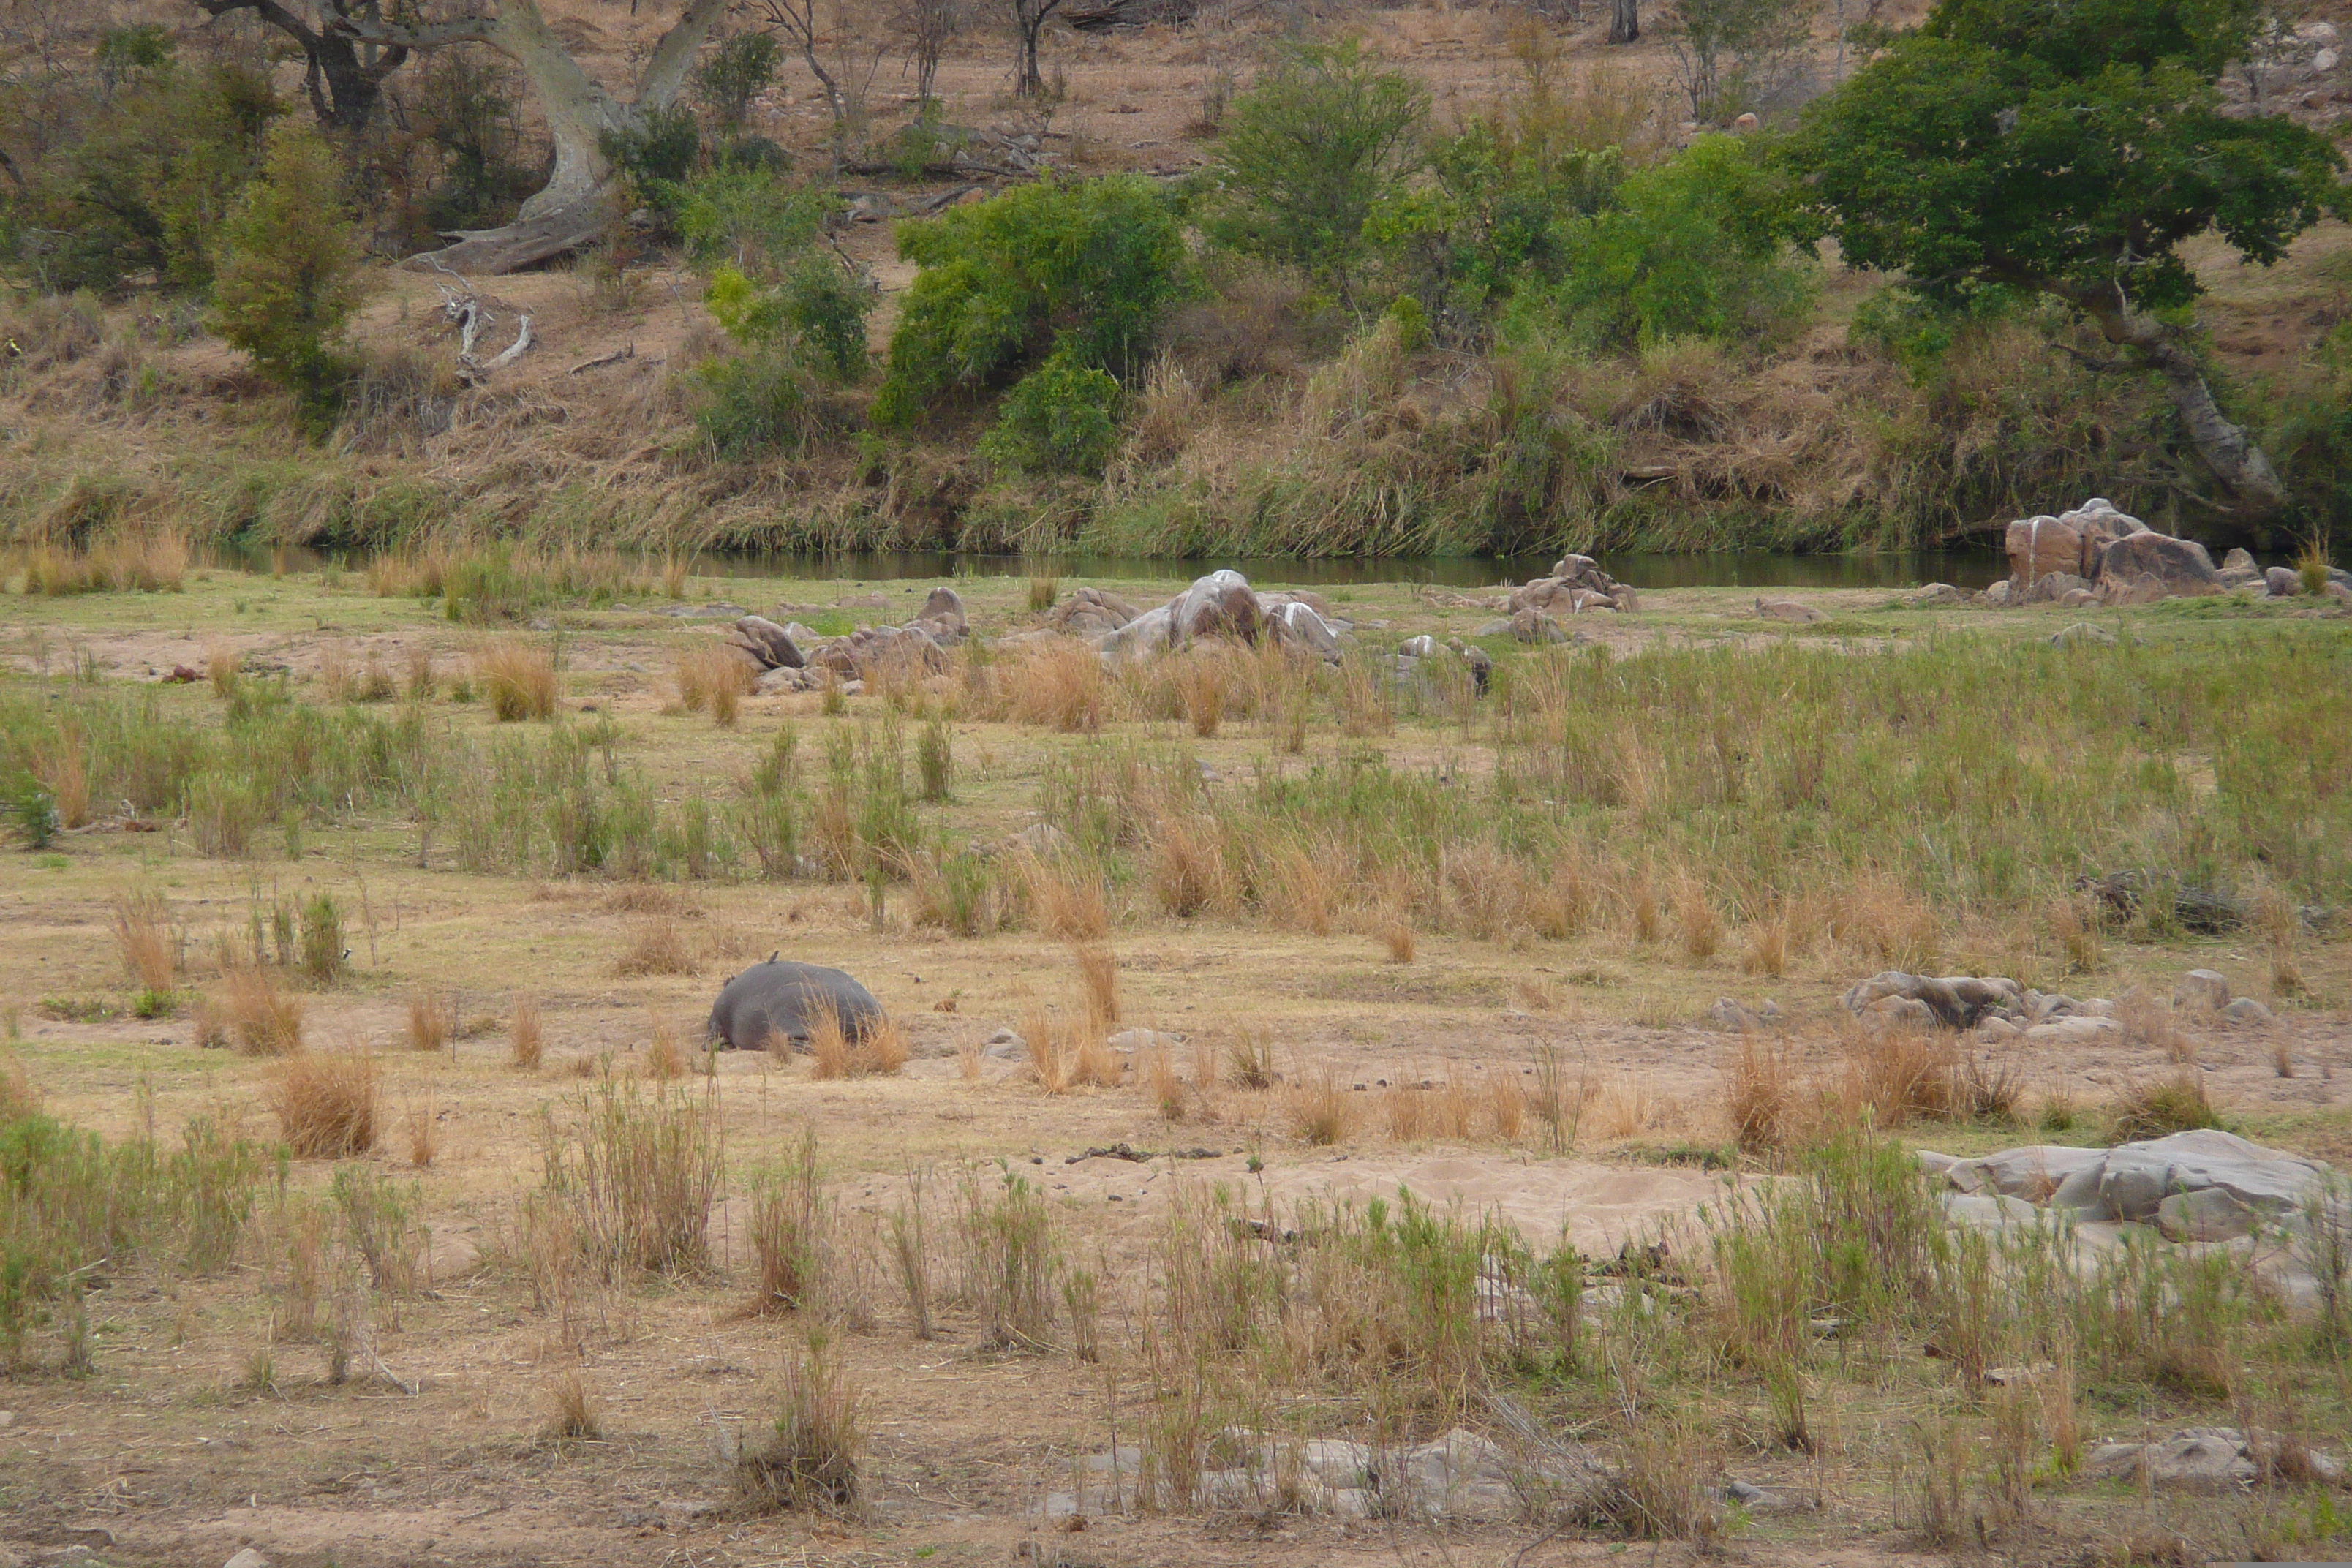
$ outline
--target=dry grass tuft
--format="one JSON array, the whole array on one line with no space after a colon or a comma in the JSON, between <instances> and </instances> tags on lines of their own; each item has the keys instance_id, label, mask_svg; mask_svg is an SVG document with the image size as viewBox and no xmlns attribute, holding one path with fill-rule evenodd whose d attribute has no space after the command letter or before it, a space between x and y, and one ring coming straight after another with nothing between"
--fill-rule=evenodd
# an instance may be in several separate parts
<instances>
[{"instance_id":1,"label":"dry grass tuft","mask_svg":"<svg viewBox=\"0 0 2352 1568\"><path fill-rule=\"evenodd\" d=\"M215 642L207 646L205 657L205 675L216 696L224 701L235 696L241 675L241 657L234 647L223 642Z\"/></svg>"},{"instance_id":2,"label":"dry grass tuft","mask_svg":"<svg viewBox=\"0 0 2352 1568\"><path fill-rule=\"evenodd\" d=\"M1097 942L1108 933L1111 921L1111 910L1101 877L1079 863L1049 863L1029 855L1021 859L1018 868L1040 929L1052 938L1073 942Z\"/></svg>"},{"instance_id":3,"label":"dry grass tuft","mask_svg":"<svg viewBox=\"0 0 2352 1568\"><path fill-rule=\"evenodd\" d=\"M284 1142L299 1158L343 1159L365 1153L376 1145L382 1095L373 1058L352 1050L327 1053L301 1052L289 1057L280 1067L274 1089L274 1107Z\"/></svg>"},{"instance_id":4,"label":"dry grass tuft","mask_svg":"<svg viewBox=\"0 0 2352 1568\"><path fill-rule=\"evenodd\" d=\"M805 1354L787 1356L772 1441L738 1458L738 1490L746 1507L757 1510L799 1510L841 1514L855 1514L860 1505L865 1438L859 1424L858 1398L829 1352L826 1335L812 1331Z\"/></svg>"},{"instance_id":5,"label":"dry grass tuft","mask_svg":"<svg viewBox=\"0 0 2352 1568\"><path fill-rule=\"evenodd\" d=\"M756 676L747 660L727 646L705 642L677 653L675 664L675 679L680 700L688 712L709 710L720 728L736 724L740 699L752 691Z\"/></svg>"},{"instance_id":6,"label":"dry grass tuft","mask_svg":"<svg viewBox=\"0 0 2352 1568\"><path fill-rule=\"evenodd\" d=\"M1721 947L1724 931L1723 921L1704 884L1697 878L1687 876L1681 880L1673 903L1684 953L1695 963L1704 963L1712 958Z\"/></svg>"},{"instance_id":7,"label":"dry grass tuft","mask_svg":"<svg viewBox=\"0 0 2352 1568\"><path fill-rule=\"evenodd\" d=\"M1402 920L1392 920L1381 926L1379 936L1390 963L1409 964L1414 962L1417 951L1416 935L1411 924Z\"/></svg>"},{"instance_id":8,"label":"dry grass tuft","mask_svg":"<svg viewBox=\"0 0 2352 1568\"><path fill-rule=\"evenodd\" d=\"M2160 1050L2175 1063L2187 1064L2195 1061L2199 1048L2196 1040L2181 1028L2176 1012L2168 1001L2153 995L2141 986L2132 986L2116 999L2116 1018L2122 1026L2126 1046Z\"/></svg>"},{"instance_id":9,"label":"dry grass tuft","mask_svg":"<svg viewBox=\"0 0 2352 1568\"><path fill-rule=\"evenodd\" d=\"M232 967L226 977L220 1013L226 1031L242 1053L254 1056L286 1056L301 1047L304 1010L302 999L282 987L269 971L258 965L244 964Z\"/></svg>"},{"instance_id":10,"label":"dry grass tuft","mask_svg":"<svg viewBox=\"0 0 2352 1568\"><path fill-rule=\"evenodd\" d=\"M1907 970L1923 970L1940 952L1941 925L1933 909L1894 877L1876 873L1861 874L1831 903L1829 926L1832 937L1875 962Z\"/></svg>"},{"instance_id":11,"label":"dry grass tuft","mask_svg":"<svg viewBox=\"0 0 2352 1568\"><path fill-rule=\"evenodd\" d=\"M1003 675L999 689L1005 691L1010 717L1019 722L1048 728L1065 733L1092 732L1099 728L1105 719L1110 685L1100 658L1089 646L1058 638L1031 647Z\"/></svg>"},{"instance_id":12,"label":"dry grass tuft","mask_svg":"<svg viewBox=\"0 0 2352 1568\"><path fill-rule=\"evenodd\" d=\"M619 978L657 975L698 975L701 972L700 961L680 934L673 920L664 919L644 923L637 928L629 948L615 964L614 973Z\"/></svg>"},{"instance_id":13,"label":"dry grass tuft","mask_svg":"<svg viewBox=\"0 0 2352 1568\"><path fill-rule=\"evenodd\" d=\"M436 1052L447 1047L457 1028L454 1001L445 993L428 990L413 994L407 1003L405 1041L409 1049L417 1052Z\"/></svg>"},{"instance_id":14,"label":"dry grass tuft","mask_svg":"<svg viewBox=\"0 0 2352 1568\"><path fill-rule=\"evenodd\" d=\"M852 1038L835 1008L822 1005L811 1018L808 1041L814 1078L824 1079L897 1075L909 1059L910 1048L901 1025L886 1016L870 1021L863 1033Z\"/></svg>"},{"instance_id":15,"label":"dry grass tuft","mask_svg":"<svg viewBox=\"0 0 2352 1568\"><path fill-rule=\"evenodd\" d=\"M542 1063L544 1048L543 1028L539 1006L533 999L527 997L517 997L509 1027L509 1054L511 1064L520 1068L535 1071Z\"/></svg>"},{"instance_id":16,"label":"dry grass tuft","mask_svg":"<svg viewBox=\"0 0 2352 1568\"><path fill-rule=\"evenodd\" d=\"M654 1022L651 1040L646 1056L645 1068L647 1076L661 1081L676 1080L685 1075L686 1058L674 1026L667 1018Z\"/></svg>"},{"instance_id":17,"label":"dry grass tuft","mask_svg":"<svg viewBox=\"0 0 2352 1568\"><path fill-rule=\"evenodd\" d=\"M167 908L160 894L148 890L114 899L112 931L125 971L149 993L167 996L177 985L181 941L170 924Z\"/></svg>"},{"instance_id":18,"label":"dry grass tuft","mask_svg":"<svg viewBox=\"0 0 2352 1568\"><path fill-rule=\"evenodd\" d=\"M1186 720L1195 736L1203 739L1214 738L1222 723L1232 691L1232 675L1224 658L1197 654L1181 661L1171 679Z\"/></svg>"},{"instance_id":19,"label":"dry grass tuft","mask_svg":"<svg viewBox=\"0 0 2352 1568\"><path fill-rule=\"evenodd\" d=\"M1726 1119L1740 1149L1754 1152L1776 1151L1790 1146L1801 1133L1801 1103L1795 1066L1785 1050L1769 1048L1750 1037L1742 1041L1738 1058L1724 1080Z\"/></svg>"},{"instance_id":20,"label":"dry grass tuft","mask_svg":"<svg viewBox=\"0 0 2352 1568\"><path fill-rule=\"evenodd\" d=\"M429 1095L421 1101L412 1100L405 1102L403 1109L403 1130L411 1165L419 1169L431 1168L437 1150L437 1106Z\"/></svg>"},{"instance_id":21,"label":"dry grass tuft","mask_svg":"<svg viewBox=\"0 0 2352 1568\"><path fill-rule=\"evenodd\" d=\"M1349 1090L1332 1068L1326 1066L1310 1074L1296 1074L1284 1099L1284 1110L1297 1136L1312 1146L1328 1147L1342 1142L1348 1135L1351 1120Z\"/></svg>"},{"instance_id":22,"label":"dry grass tuft","mask_svg":"<svg viewBox=\"0 0 2352 1568\"><path fill-rule=\"evenodd\" d=\"M495 639L478 655L475 661L477 679L485 693L497 720L503 722L530 719L544 720L552 717L557 696L557 683L552 654L549 648L518 638Z\"/></svg>"},{"instance_id":23,"label":"dry grass tuft","mask_svg":"<svg viewBox=\"0 0 2352 1568\"><path fill-rule=\"evenodd\" d=\"M582 1373L577 1368L567 1369L548 1385L545 1400L548 1415L541 1431L546 1438L555 1441L598 1439L602 1435L599 1405Z\"/></svg>"},{"instance_id":24,"label":"dry grass tuft","mask_svg":"<svg viewBox=\"0 0 2352 1568\"><path fill-rule=\"evenodd\" d=\"M2151 1139L2179 1131L2218 1128L2221 1122L2208 1096L2201 1071L2190 1066L2166 1079L2135 1080L2125 1087L2115 1107L2113 1131L2118 1142Z\"/></svg>"},{"instance_id":25,"label":"dry grass tuft","mask_svg":"<svg viewBox=\"0 0 2352 1568\"><path fill-rule=\"evenodd\" d=\"M1073 948L1087 1005L1105 1026L1117 1026L1121 1020L1116 957L1108 944L1085 942Z\"/></svg>"}]
</instances>

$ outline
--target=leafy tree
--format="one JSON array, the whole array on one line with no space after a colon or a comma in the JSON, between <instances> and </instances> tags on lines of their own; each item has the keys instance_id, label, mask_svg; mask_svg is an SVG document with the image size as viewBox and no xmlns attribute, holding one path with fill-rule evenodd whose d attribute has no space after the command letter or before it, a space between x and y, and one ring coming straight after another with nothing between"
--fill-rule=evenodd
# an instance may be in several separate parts
<instances>
[{"instance_id":1,"label":"leafy tree","mask_svg":"<svg viewBox=\"0 0 2352 1568\"><path fill-rule=\"evenodd\" d=\"M352 368L341 336L361 298L360 258L352 226L343 205L338 163L331 147L313 132L289 126L272 132L261 176L251 184L224 226L214 289L213 328L231 345L247 353L265 376L294 395L305 429L321 435L339 413Z\"/></svg>"},{"instance_id":2,"label":"leafy tree","mask_svg":"<svg viewBox=\"0 0 2352 1568\"><path fill-rule=\"evenodd\" d=\"M2273 263L2294 237L2344 202L2341 156L2326 138L2277 117L2225 116L2215 84L2224 65L2246 52L2262 11L2254 0L1941 0L1917 31L1901 37L1835 92L1811 104L1787 152L1818 231L1836 237L1849 264L1901 271L1905 289L1952 304L1988 289L2053 296L2092 322L2106 341L2162 376L2192 445L2238 509L2263 513L2282 505L2285 493L2267 456L2217 405L2186 333L2201 286L2177 252L2181 240L2214 229L2248 262Z\"/></svg>"},{"instance_id":3,"label":"leafy tree","mask_svg":"<svg viewBox=\"0 0 2352 1568\"><path fill-rule=\"evenodd\" d=\"M1538 93L1509 110L1474 117L1457 135L1437 140L1430 153L1431 182L1395 193L1377 205L1364 226L1366 239L1396 268L1398 284L1420 300L1427 316L1473 321L1483 317L1524 281L1554 279L1562 265L1565 226L1608 205L1624 172L1619 149L1579 144L1549 93Z\"/></svg>"},{"instance_id":4,"label":"leafy tree","mask_svg":"<svg viewBox=\"0 0 2352 1568\"><path fill-rule=\"evenodd\" d=\"M1423 163L1415 138L1428 112L1429 92L1412 77L1383 69L1355 40L1332 47L1298 47L1283 53L1228 112L1211 177L1205 229L1217 244L1302 271L1348 298L1361 259L1364 225L1381 200L1397 192Z\"/></svg>"},{"instance_id":5,"label":"leafy tree","mask_svg":"<svg viewBox=\"0 0 2352 1568\"><path fill-rule=\"evenodd\" d=\"M1082 183L1039 182L899 229L898 254L921 268L906 296L890 347L888 374L872 409L877 424L906 424L951 388L980 388L1054 352L1075 364L1126 379L1141 366L1161 311L1189 290L1189 267L1180 218L1170 198L1155 184L1136 176L1116 175Z\"/></svg>"},{"instance_id":6,"label":"leafy tree","mask_svg":"<svg viewBox=\"0 0 2352 1568\"><path fill-rule=\"evenodd\" d=\"M1675 75L1688 102L1693 118L1704 124L1725 124L1784 87L1811 42L1812 0L1678 0L1675 15L1664 36Z\"/></svg>"},{"instance_id":7,"label":"leafy tree","mask_svg":"<svg viewBox=\"0 0 2352 1568\"><path fill-rule=\"evenodd\" d=\"M304 90L320 129L352 136L372 125L391 77L409 59L409 48L362 41L349 29L353 23L373 20L383 9L378 0L196 0L196 4L215 19L244 10L289 39L304 58Z\"/></svg>"},{"instance_id":8,"label":"leafy tree","mask_svg":"<svg viewBox=\"0 0 2352 1568\"><path fill-rule=\"evenodd\" d=\"M1744 140L1720 135L1703 137L1674 159L1625 177L1608 209L1565 226L1559 238L1559 281L1549 289L1528 290L1521 308L1554 315L1588 344L1628 348L1678 337L1763 339L1797 316L1810 298L1812 274L1789 252L1795 217L1784 184Z\"/></svg>"}]
</instances>

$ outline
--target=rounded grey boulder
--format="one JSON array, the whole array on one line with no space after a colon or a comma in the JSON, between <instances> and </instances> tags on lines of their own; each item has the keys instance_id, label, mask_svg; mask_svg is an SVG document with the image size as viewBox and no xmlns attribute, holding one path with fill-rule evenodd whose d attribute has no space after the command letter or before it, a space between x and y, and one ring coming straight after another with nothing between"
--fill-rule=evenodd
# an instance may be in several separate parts
<instances>
[{"instance_id":1,"label":"rounded grey boulder","mask_svg":"<svg viewBox=\"0 0 2352 1568\"><path fill-rule=\"evenodd\" d=\"M845 1035L854 1040L862 1038L884 1016L880 1005L867 989L844 972L835 969L772 958L732 977L724 985L709 1016L708 1036L726 1048L761 1049L772 1035L805 1047L814 1021L829 1005L838 1017Z\"/></svg>"}]
</instances>

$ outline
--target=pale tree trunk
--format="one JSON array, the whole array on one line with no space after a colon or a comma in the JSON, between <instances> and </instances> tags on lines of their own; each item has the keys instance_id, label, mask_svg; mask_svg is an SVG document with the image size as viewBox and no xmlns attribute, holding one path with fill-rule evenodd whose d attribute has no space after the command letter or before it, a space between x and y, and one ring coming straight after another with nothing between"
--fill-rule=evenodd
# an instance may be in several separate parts
<instances>
[{"instance_id":1,"label":"pale tree trunk","mask_svg":"<svg viewBox=\"0 0 2352 1568\"><path fill-rule=\"evenodd\" d=\"M2120 294L2084 290L2060 293L2094 320L2106 342L2131 350L2163 377L2194 449L2226 490L2250 513L2265 514L2284 509L2289 498L2270 459L2245 429L2226 417L2214 399L2198 361L2166 323L2132 307Z\"/></svg>"},{"instance_id":2,"label":"pale tree trunk","mask_svg":"<svg viewBox=\"0 0 2352 1568\"><path fill-rule=\"evenodd\" d=\"M413 258L412 265L457 272L500 274L562 253L595 238L617 216L611 183L612 170L598 143L606 132L639 128L647 110L667 109L676 99L702 42L731 0L688 0L677 22L664 35L640 75L633 100L625 104L583 71L550 27L533 0L498 0L495 15L436 26L409 27L355 23L349 27L356 36L421 51L476 41L502 53L522 70L547 122L556 155L548 184L523 203L515 222L499 229L461 232L453 246Z\"/></svg>"},{"instance_id":3,"label":"pale tree trunk","mask_svg":"<svg viewBox=\"0 0 2352 1568\"><path fill-rule=\"evenodd\" d=\"M1640 36L1638 0L1611 0L1611 19L1607 40L1611 45L1626 45L1637 41Z\"/></svg>"}]
</instances>

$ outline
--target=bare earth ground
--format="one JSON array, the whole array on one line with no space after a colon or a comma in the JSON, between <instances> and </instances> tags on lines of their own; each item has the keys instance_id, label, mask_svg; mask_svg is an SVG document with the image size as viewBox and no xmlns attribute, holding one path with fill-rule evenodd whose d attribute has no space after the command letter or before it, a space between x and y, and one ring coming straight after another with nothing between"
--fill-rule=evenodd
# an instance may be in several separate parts
<instances>
[{"instance_id":1,"label":"bare earth ground","mask_svg":"<svg viewBox=\"0 0 2352 1568\"><path fill-rule=\"evenodd\" d=\"M289 861L268 829L249 862L206 861L171 832L74 835L59 856L0 856L0 993L24 1063L57 1115L114 1137L211 1112L269 1139L271 1064L196 1048L187 1018L70 1023L43 1003L129 997L109 929L110 899L142 885L163 890L198 954L261 899L331 890L355 917L351 982L306 997L310 1041L380 1049L392 1130L372 1161L418 1189L433 1233L431 1291L399 1303L378 1374L331 1386L314 1346L278 1344L271 1393L245 1389L272 1327L251 1266L201 1279L136 1267L98 1300L94 1378L33 1374L0 1384L0 1560L217 1563L247 1543L280 1563L1507 1563L1597 1562L1623 1547L1494 1529L1453 1532L1311 1518L1123 1518L1094 1503L1080 1531L1040 1520L1040 1501L1110 1442L1108 1392L1137 1387L1132 1363L979 1353L968 1318L927 1344L910 1336L900 1296L877 1270L874 1328L842 1342L872 1432L872 1516L854 1524L729 1517L723 1451L765 1421L790 1322L741 1319L747 1179L813 1122L832 1184L852 1215L887 1215L910 1169L1026 1169L1058 1206L1066 1247L1106 1277L1110 1301L1150 1275L1149 1237L1180 1184L1229 1183L1257 1195L1420 1194L1601 1253L1720 1192L1721 1177L1657 1152L1725 1142L1717 1086L1731 1043L1696 1023L1715 995L1780 1002L1801 1039L1827 1019L1852 962L1813 955L1779 982L1606 941L1512 946L1430 935L1404 965L1360 931L1314 939L1255 923L1169 920L1139 907L1112 931L1125 1021L1216 1043L1244 1026L1270 1032L1286 1073L1332 1067L1353 1088L1529 1071L1541 1047L1560 1050L1594 1089L1570 1156L1492 1143L1394 1145L1369 1124L1333 1151L1302 1145L1268 1095L1218 1089L1211 1116L1166 1126L1140 1088L1044 1095L1023 1070L993 1062L967 1078L956 1049L1073 991L1066 950L1034 933L954 940L871 919L864 890L832 884L701 885L680 889L675 918L704 965L698 977L617 979L614 962L650 915L618 907L616 884L483 877L418 866L415 825L389 819L318 834ZM722 1109L730 1193L715 1223L719 1276L616 1291L582 1371L604 1414L599 1440L544 1439L548 1387L575 1363L498 1256L539 1173L539 1111L576 1103L584 1072L634 1073L658 1021L692 1038L722 977L772 949L859 974L911 1032L917 1054L902 1078L825 1083L762 1054L721 1055L709 1089ZM25 669L94 660L109 680L146 683L225 638L255 663L310 675L331 641L356 658L425 644L454 670L475 639L413 600L368 597L362 584L213 572L176 595L7 601L11 662ZM751 700L733 733L674 709L669 657L713 629L646 612L565 613L565 708L614 714L660 795L738 778L780 725L875 724L872 698L827 721L809 696ZM2308 1002L2282 1007L2276 1035L2211 1032L2198 1042L2211 1096L2249 1136L2342 1162L2352 1158L2352 962L2336 942L2307 955ZM1733 1445L1730 1473L1822 1496L1820 1512L1763 1517L1729 1543L1734 1559L1763 1564L1883 1563L1913 1552L1882 1501L1892 1415L1825 1410L1818 1458ZM957 722L955 828L991 840L1030 822L1035 778L1060 739L1005 726ZM1862 648L1948 626L2042 637L2082 613L1899 610L1883 591L1802 595L1833 617L1805 634ZM1727 591L1646 595L1642 616L1579 619L1615 645L1776 637ZM2113 950L2097 994L2213 966L2244 994L2269 994L2259 953L2231 938ZM2149 1048L2080 1047L2016 1054L2035 1091L2095 1105L2168 1060ZM1401 584L1345 591L1368 639L1466 631L1491 610L1437 606ZM687 593L757 607L868 598L868 585L697 579ZM427 986L452 992L469 1035L438 1056L401 1049L407 999ZM1269 738L1240 724L1194 748L1227 784L1281 763ZM509 1066L502 1022L523 994L544 1008L549 1059L536 1075ZM1026 622L1018 581L962 581L977 626L992 635ZM1456 732L1400 731L1390 756L1475 768L1492 760ZM2033 1134L1928 1129L1921 1139L1956 1152L2032 1141ZM889 584L859 619L898 619L931 584ZM429 1119L438 1143L428 1169L411 1167L402 1118ZM2096 1535L2059 1501L2047 1537L2053 1554ZM157 700L209 721L214 699L203 686L159 689ZM1082 1157L1118 1142L1186 1160ZM486 713L440 703L436 720L488 728ZM1318 734L1297 767L1355 743ZM2129 635L2155 623L2104 609L2091 614ZM289 1182L314 1190L327 1171L297 1161ZM1122 731L1173 742L1176 725L1133 724ZM1642 1546L1645 1561L1681 1562L1685 1548ZM2298 1074L2275 1076L2281 1038Z\"/></svg>"}]
</instances>

